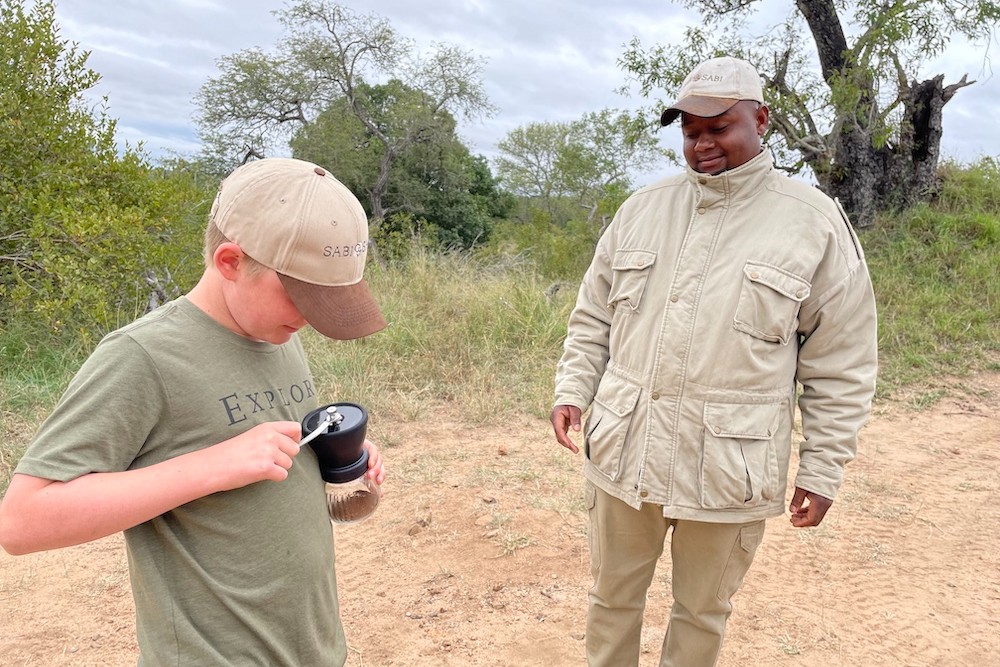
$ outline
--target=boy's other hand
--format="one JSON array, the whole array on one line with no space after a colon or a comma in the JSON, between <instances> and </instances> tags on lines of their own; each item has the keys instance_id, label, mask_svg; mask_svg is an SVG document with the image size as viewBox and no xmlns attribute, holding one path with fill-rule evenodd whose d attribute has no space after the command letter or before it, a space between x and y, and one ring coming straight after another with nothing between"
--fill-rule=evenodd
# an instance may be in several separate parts
<instances>
[{"instance_id":1,"label":"boy's other hand","mask_svg":"<svg viewBox=\"0 0 1000 667\"><path fill-rule=\"evenodd\" d=\"M368 478L373 480L379 485L383 484L385 477L385 472L383 460L381 456L379 448L373 443L366 439L363 446L367 449L369 454L368 467L366 474Z\"/></svg>"},{"instance_id":2,"label":"boy's other hand","mask_svg":"<svg viewBox=\"0 0 1000 667\"><path fill-rule=\"evenodd\" d=\"M203 450L212 460L208 463L221 478L221 490L230 490L263 480L281 481L287 478L293 459L300 451L301 426L298 422L276 421L258 425L239 435Z\"/></svg>"}]
</instances>

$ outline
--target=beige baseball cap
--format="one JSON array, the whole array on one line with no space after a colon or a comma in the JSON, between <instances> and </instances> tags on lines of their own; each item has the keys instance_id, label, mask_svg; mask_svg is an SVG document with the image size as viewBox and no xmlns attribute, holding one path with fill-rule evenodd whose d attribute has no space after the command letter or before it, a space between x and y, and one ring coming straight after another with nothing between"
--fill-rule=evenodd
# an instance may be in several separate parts
<instances>
[{"instance_id":1,"label":"beige baseball cap","mask_svg":"<svg viewBox=\"0 0 1000 667\"><path fill-rule=\"evenodd\" d=\"M759 74L749 62L731 57L721 57L707 60L699 64L685 79L681 86L677 100L661 114L661 125L669 125L683 112L702 117L714 117L726 112L736 103L743 100L752 100L763 104L763 93Z\"/></svg>"},{"instance_id":2,"label":"beige baseball cap","mask_svg":"<svg viewBox=\"0 0 1000 667\"><path fill-rule=\"evenodd\" d=\"M210 218L227 238L241 247L251 258L276 271L287 293L301 314L314 329L331 338L345 340L359 338L379 331L387 326L363 276L368 247L368 221L362 206L352 192L322 167L302 160L286 158L267 158L242 165L224 179L211 209Z\"/></svg>"}]
</instances>

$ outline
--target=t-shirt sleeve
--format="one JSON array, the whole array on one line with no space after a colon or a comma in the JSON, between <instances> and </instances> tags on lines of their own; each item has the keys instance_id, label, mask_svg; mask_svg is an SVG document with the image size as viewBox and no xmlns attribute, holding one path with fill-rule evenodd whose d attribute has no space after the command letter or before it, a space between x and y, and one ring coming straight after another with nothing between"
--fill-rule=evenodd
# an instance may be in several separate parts
<instances>
[{"instance_id":1,"label":"t-shirt sleeve","mask_svg":"<svg viewBox=\"0 0 1000 667\"><path fill-rule=\"evenodd\" d=\"M168 411L168 399L157 369L143 348L126 334L116 333L108 336L100 343L75 376L55 408L42 425L14 472L57 481L68 481L89 473L125 471L131 467L153 428Z\"/></svg>"}]
</instances>

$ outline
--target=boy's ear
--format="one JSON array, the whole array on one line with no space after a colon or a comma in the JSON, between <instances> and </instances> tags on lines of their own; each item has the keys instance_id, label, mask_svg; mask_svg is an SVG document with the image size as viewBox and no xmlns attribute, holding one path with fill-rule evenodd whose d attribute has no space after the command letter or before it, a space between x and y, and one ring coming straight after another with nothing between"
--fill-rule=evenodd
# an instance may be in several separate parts
<instances>
[{"instance_id":1,"label":"boy's ear","mask_svg":"<svg viewBox=\"0 0 1000 667\"><path fill-rule=\"evenodd\" d=\"M213 257L214 266L226 280L234 280L245 257L243 252L239 245L231 242L221 243L215 251Z\"/></svg>"}]
</instances>

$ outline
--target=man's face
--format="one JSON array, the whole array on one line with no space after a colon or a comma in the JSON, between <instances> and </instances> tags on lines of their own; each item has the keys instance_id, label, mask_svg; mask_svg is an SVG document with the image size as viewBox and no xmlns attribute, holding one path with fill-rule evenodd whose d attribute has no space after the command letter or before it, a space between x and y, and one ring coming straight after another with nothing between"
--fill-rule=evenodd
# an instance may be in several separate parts
<instances>
[{"instance_id":1,"label":"man's face","mask_svg":"<svg viewBox=\"0 0 1000 667\"><path fill-rule=\"evenodd\" d=\"M681 114L681 126L683 137L683 152L688 165L696 172L715 175L740 166L759 154L761 147L761 137L767 128L769 113L768 108L753 101L744 100L737 103L726 112L718 116L705 118L685 113Z\"/></svg>"}]
</instances>

